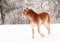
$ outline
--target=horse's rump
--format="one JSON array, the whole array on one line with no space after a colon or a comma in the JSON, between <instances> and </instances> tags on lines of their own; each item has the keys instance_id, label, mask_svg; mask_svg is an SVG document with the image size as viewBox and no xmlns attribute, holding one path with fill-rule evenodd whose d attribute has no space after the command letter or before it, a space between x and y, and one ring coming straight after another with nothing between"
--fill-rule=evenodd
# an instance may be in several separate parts
<instances>
[{"instance_id":1,"label":"horse's rump","mask_svg":"<svg viewBox=\"0 0 60 42\"><path fill-rule=\"evenodd\" d=\"M49 14L46 12L42 12L38 14L38 16L41 20L41 21L45 22L47 20L48 23L52 22L51 21Z\"/></svg>"}]
</instances>

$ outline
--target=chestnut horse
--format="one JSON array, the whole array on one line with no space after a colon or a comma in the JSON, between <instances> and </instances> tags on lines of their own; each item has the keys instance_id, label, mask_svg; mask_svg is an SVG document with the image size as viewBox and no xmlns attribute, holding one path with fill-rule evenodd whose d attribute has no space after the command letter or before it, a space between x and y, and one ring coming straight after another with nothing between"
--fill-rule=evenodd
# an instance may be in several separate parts
<instances>
[{"instance_id":1,"label":"chestnut horse","mask_svg":"<svg viewBox=\"0 0 60 42\"><path fill-rule=\"evenodd\" d=\"M50 34L50 27L51 19L48 13L46 12L42 12L37 14L36 12L31 9L29 9L28 7L24 9L23 12L22 16L24 16L22 17L26 16L30 19L30 23L32 28L32 38L34 38L34 24L38 25L37 26L38 31L41 36L45 36L40 32L40 24L44 24L46 27L48 31L48 34Z\"/></svg>"}]
</instances>

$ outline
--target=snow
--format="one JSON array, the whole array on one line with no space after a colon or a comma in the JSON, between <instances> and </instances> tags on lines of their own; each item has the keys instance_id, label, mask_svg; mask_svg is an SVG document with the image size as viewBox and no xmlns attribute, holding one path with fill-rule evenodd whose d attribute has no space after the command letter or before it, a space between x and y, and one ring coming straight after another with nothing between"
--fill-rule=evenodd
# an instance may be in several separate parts
<instances>
[{"instance_id":1,"label":"snow","mask_svg":"<svg viewBox=\"0 0 60 42\"><path fill-rule=\"evenodd\" d=\"M34 37L36 38L32 39L32 30L30 29L32 29L30 25L31 24L20 24L18 25L0 25L0 42L60 42L60 24L51 24L50 26L51 30L51 34L49 35L48 36L47 30L44 25L42 25L40 26L41 30L40 28L41 32L46 36L42 37L41 38L41 34L40 36L37 30L37 27L36 26L34 27L35 33Z\"/></svg>"}]
</instances>

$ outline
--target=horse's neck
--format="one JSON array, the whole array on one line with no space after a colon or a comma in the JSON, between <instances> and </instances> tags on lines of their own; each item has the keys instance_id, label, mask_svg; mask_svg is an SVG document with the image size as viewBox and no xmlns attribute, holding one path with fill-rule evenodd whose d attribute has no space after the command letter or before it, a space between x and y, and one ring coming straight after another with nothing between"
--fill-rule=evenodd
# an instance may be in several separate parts
<instances>
[{"instance_id":1,"label":"horse's neck","mask_svg":"<svg viewBox=\"0 0 60 42\"><path fill-rule=\"evenodd\" d=\"M27 17L31 20L29 21L31 21L38 17L38 14L32 14L31 12L30 16Z\"/></svg>"},{"instance_id":2,"label":"horse's neck","mask_svg":"<svg viewBox=\"0 0 60 42\"><path fill-rule=\"evenodd\" d=\"M35 11L31 10L28 12L30 12L28 16L28 17L31 21L37 17L38 15Z\"/></svg>"}]
</instances>

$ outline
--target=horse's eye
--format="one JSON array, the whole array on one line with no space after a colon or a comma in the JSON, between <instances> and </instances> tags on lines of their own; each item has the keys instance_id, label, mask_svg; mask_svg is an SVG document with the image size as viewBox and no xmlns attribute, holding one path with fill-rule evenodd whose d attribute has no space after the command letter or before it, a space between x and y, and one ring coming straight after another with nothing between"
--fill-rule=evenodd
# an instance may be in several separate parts
<instances>
[{"instance_id":1,"label":"horse's eye","mask_svg":"<svg viewBox=\"0 0 60 42\"><path fill-rule=\"evenodd\" d=\"M27 13L26 15L28 15Z\"/></svg>"}]
</instances>

